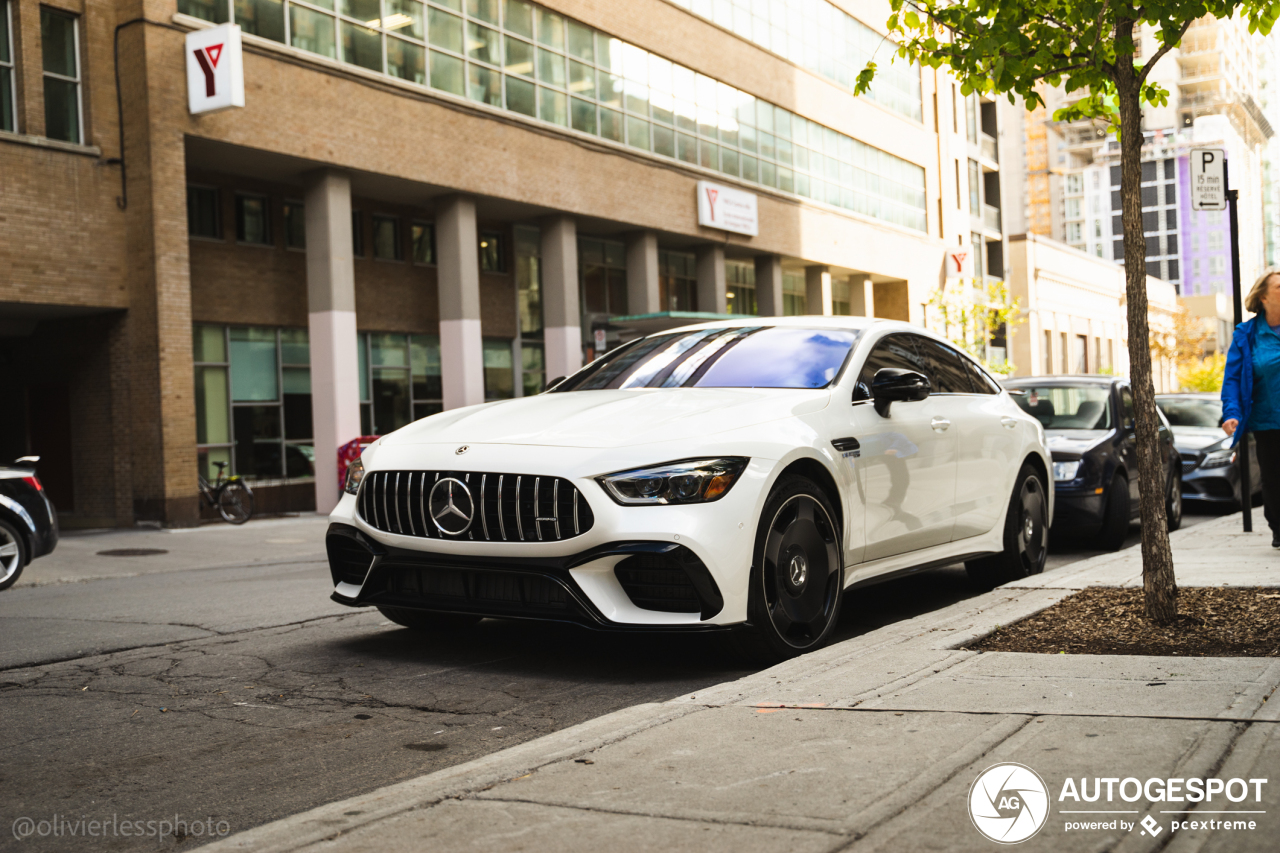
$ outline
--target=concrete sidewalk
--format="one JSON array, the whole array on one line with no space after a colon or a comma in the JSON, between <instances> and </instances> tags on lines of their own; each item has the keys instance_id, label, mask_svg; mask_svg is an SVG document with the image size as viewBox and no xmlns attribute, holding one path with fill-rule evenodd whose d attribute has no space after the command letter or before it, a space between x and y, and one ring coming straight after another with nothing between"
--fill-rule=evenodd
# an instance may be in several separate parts
<instances>
[{"instance_id":1,"label":"concrete sidewalk","mask_svg":"<svg viewBox=\"0 0 1280 853\"><path fill-rule=\"evenodd\" d=\"M1269 658L1182 658L975 653L958 648L996 628L1032 614L1087 586L1140 583L1139 548L1087 561L891 626L741 679L664 703L633 707L481 759L234 835L205 849L210 851L629 850L990 850L997 845L979 833L969 815L969 790L982 770L1001 762L1018 762L1037 771L1051 801L1046 824L1024 847L1033 850L1198 851L1274 851L1280 817L1280 698L1268 702L1280 681L1280 660ZM1280 560L1264 533L1239 534L1239 516L1229 516L1172 535L1180 586L1280 585ZM1210 803L1059 801L1064 781L1101 778L1266 779L1260 802L1217 799ZM1172 820L1254 820L1253 830L1172 829ZM1066 828L1079 820L1102 822L1102 828ZM1157 825L1154 835L1139 823L1149 814Z\"/></svg>"}]
</instances>

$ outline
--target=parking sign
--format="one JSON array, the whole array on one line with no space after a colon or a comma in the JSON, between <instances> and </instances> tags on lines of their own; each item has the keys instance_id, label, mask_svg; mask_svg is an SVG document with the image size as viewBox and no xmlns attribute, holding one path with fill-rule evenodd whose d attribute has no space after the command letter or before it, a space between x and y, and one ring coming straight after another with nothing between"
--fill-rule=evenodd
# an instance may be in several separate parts
<instances>
[{"instance_id":1,"label":"parking sign","mask_svg":"<svg viewBox=\"0 0 1280 853\"><path fill-rule=\"evenodd\" d=\"M1190 177L1192 208L1196 210L1222 211L1227 209L1227 202L1225 172L1225 149L1193 149L1190 153Z\"/></svg>"}]
</instances>

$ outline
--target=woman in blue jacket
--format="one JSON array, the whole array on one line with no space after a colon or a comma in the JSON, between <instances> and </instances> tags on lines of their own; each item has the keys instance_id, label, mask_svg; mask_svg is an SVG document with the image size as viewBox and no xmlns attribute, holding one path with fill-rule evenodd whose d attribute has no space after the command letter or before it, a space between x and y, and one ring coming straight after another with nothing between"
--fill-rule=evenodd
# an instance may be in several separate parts
<instances>
[{"instance_id":1,"label":"woman in blue jacket","mask_svg":"<svg viewBox=\"0 0 1280 853\"><path fill-rule=\"evenodd\" d=\"M1280 549L1280 271L1268 269L1257 281L1244 301L1245 308L1256 316L1236 327L1228 354L1221 396L1224 420L1222 426L1227 435L1234 437L1233 448L1246 433L1252 433L1261 474L1265 516L1273 534L1272 546Z\"/></svg>"}]
</instances>

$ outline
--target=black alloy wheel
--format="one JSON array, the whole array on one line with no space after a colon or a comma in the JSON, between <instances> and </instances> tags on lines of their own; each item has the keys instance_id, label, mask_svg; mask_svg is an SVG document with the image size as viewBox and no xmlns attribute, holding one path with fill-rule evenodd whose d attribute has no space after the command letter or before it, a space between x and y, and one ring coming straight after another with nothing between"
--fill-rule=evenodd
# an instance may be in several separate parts
<instances>
[{"instance_id":1,"label":"black alloy wheel","mask_svg":"<svg viewBox=\"0 0 1280 853\"><path fill-rule=\"evenodd\" d=\"M1116 551L1120 549L1128 535L1131 522L1129 484L1127 478L1121 473L1117 472L1105 493L1105 503L1102 524L1095 539L1096 548L1105 551Z\"/></svg>"},{"instance_id":2,"label":"black alloy wheel","mask_svg":"<svg viewBox=\"0 0 1280 853\"><path fill-rule=\"evenodd\" d=\"M828 640L837 622L843 589L844 571L840 529L835 512L823 491L807 478L789 475L781 478L766 503L759 527L749 595L749 633L740 634L739 650L754 661L771 664L816 649Z\"/></svg>"},{"instance_id":3,"label":"black alloy wheel","mask_svg":"<svg viewBox=\"0 0 1280 853\"><path fill-rule=\"evenodd\" d=\"M1049 524L1049 504L1047 492L1038 472L1029 464L1023 466L1019 472L1006 516L1003 538L1004 549L1001 553L967 562L966 570L972 582L980 588L987 589L1043 571L1047 559Z\"/></svg>"},{"instance_id":4,"label":"black alloy wheel","mask_svg":"<svg viewBox=\"0 0 1280 853\"><path fill-rule=\"evenodd\" d=\"M1166 491L1166 504L1167 526L1170 532L1178 530L1182 524L1183 507L1181 473L1180 463L1170 471Z\"/></svg>"},{"instance_id":5,"label":"black alloy wheel","mask_svg":"<svg viewBox=\"0 0 1280 853\"><path fill-rule=\"evenodd\" d=\"M0 591L8 589L15 583L21 574L25 565L26 551L26 545L24 539L17 529L6 521L0 519Z\"/></svg>"}]
</instances>

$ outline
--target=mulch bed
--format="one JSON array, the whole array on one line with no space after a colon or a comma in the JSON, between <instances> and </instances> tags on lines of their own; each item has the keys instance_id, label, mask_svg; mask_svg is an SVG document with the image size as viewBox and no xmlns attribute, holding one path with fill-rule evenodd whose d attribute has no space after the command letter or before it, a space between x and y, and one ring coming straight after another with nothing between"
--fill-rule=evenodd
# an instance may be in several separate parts
<instances>
[{"instance_id":1,"label":"mulch bed","mask_svg":"<svg viewBox=\"0 0 1280 853\"><path fill-rule=\"evenodd\" d=\"M1178 590L1178 619L1170 626L1160 627L1146 620L1142 589L1095 588L1082 591L1041 612L1009 626L1001 626L994 633L964 648L969 650L1044 653L1176 656L1280 656L1280 589L1226 588L1185 588Z\"/></svg>"}]
</instances>

